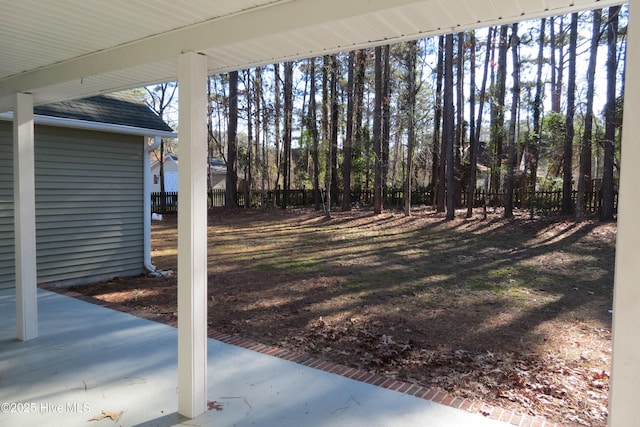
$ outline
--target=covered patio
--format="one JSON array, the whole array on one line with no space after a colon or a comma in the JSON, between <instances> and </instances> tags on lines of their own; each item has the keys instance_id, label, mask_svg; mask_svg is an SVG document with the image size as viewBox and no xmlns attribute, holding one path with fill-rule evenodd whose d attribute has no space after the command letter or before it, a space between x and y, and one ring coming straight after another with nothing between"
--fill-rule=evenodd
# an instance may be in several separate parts
<instances>
[{"instance_id":1,"label":"covered patio","mask_svg":"<svg viewBox=\"0 0 640 427\"><path fill-rule=\"evenodd\" d=\"M111 418L98 419L110 414L116 418L116 425L129 426L275 426L414 426L453 427L464 426L495 427L511 425L484 416L440 404L408 394L376 386L211 339L207 340L209 351L207 360L208 376L207 394L211 410L193 420L178 414L176 397L177 379L177 332L175 328L44 290L38 290L40 319L39 338L26 342L15 341L15 298L10 290L0 291L0 402L4 405L0 414L0 424L10 426L68 426L113 424ZM516 417L505 413L505 418Z\"/></svg>"},{"instance_id":2,"label":"covered patio","mask_svg":"<svg viewBox=\"0 0 640 427\"><path fill-rule=\"evenodd\" d=\"M37 291L34 191L34 135L33 106L173 80L179 81L180 165L181 212L179 218L178 300L179 324L174 349L177 363L159 362L173 382L167 399L178 402L166 411L175 411L190 419L206 412L208 400L238 378L216 376L211 363L224 358L224 350L208 342L206 315L207 278L206 251L206 167L200 160L206 157L206 75L272 63L419 38L461 30L620 4L620 0L353 0L348 2L333 0L237 0L209 2L204 0L120 1L1 1L0 9L0 112L13 110L15 265L16 274L15 311L2 310L2 364L20 359L48 369L52 349L71 345L82 333L118 337L119 326L143 340L147 334L169 334L163 331L146 332L146 325L125 329L126 320L109 318L114 328L102 330L81 320L74 311L57 311ZM622 159L627 167L622 169L619 208L614 317L614 345L609 425L626 427L637 422L635 393L640 380L640 343L636 340L640 322L640 259L636 243L640 238L640 227L633 217L640 207L640 169L632 166L640 160L640 146L633 140L640 131L640 122L634 119L640 108L640 85L635 78L626 81ZM627 73L633 77L640 68L640 0L630 0ZM45 375L32 374L31 387L41 390L38 399L53 398ZM1 374L28 378L28 372L4 365ZM15 325L14 334L21 342L14 342L7 334L7 325ZM134 363L148 361L149 353L141 350ZM375 398L376 406L383 405L384 398ZM257 364L253 368L269 369L268 365ZM70 323L74 333L63 333ZM39 344L52 340L38 352ZM55 330L53 320L63 322ZM109 364L106 355L99 363ZM13 297L3 294L5 303ZM77 342L80 352L86 346Z\"/></svg>"}]
</instances>

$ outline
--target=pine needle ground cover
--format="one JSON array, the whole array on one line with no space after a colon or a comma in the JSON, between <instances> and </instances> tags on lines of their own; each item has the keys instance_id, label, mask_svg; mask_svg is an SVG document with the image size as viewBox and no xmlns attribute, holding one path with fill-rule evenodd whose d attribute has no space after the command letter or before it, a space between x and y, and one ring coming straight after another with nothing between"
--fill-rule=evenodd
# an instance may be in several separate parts
<instances>
[{"instance_id":1,"label":"pine needle ground cover","mask_svg":"<svg viewBox=\"0 0 640 427\"><path fill-rule=\"evenodd\" d=\"M376 216L367 211L335 212L330 220L310 210L220 211L209 216L209 327L221 332L240 335L255 341L321 357L331 361L426 386L569 425L606 426L610 362L615 236L616 224L585 221L579 224L546 218L530 220L524 213L513 221L490 216L449 221L429 210L416 211L411 217L391 212ZM84 294L169 317L176 318L176 275L170 277L121 279L74 289ZM153 261L161 270L177 269L176 218L167 218L153 227Z\"/></svg>"}]
</instances>

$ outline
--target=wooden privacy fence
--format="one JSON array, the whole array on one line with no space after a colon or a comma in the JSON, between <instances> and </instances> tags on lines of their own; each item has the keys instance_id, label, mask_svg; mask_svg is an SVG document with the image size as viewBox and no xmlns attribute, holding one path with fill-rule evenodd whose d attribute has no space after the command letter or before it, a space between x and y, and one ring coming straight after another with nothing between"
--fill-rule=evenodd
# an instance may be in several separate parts
<instances>
[{"instance_id":1,"label":"wooden privacy fence","mask_svg":"<svg viewBox=\"0 0 640 427\"><path fill-rule=\"evenodd\" d=\"M514 195L514 208L533 210L540 213L552 213L561 211L562 191L538 191L534 192L515 190ZM238 192L238 207L271 207L282 206L285 191L279 189L267 191ZM151 196L151 208L154 213L175 213L178 209L178 192L165 192L164 197L158 192L153 192ZM313 206L315 202L314 191L310 189L290 189L287 194L287 207L302 207ZM481 207L486 205L492 207L504 207L505 193L492 193L486 194L484 190L477 190L474 196L474 207ZM402 208L404 204L404 192L400 189L386 189L384 193L385 207L390 208ZM432 190L427 188L412 190L411 205L433 205L434 196ZM351 193L351 201L353 205L366 206L373 206L374 190L359 190ZM600 191L585 193L585 212L598 213L602 206L602 196ZM224 190L213 190L208 193L208 208L225 206L226 195ZM341 206L343 194L340 192L332 198L332 204ZM461 194L458 207L467 207L467 195L465 191ZM571 195L575 209L578 191L574 190ZM618 196L616 192L614 199L614 210L617 211ZM320 192L321 206L325 201L324 192Z\"/></svg>"}]
</instances>

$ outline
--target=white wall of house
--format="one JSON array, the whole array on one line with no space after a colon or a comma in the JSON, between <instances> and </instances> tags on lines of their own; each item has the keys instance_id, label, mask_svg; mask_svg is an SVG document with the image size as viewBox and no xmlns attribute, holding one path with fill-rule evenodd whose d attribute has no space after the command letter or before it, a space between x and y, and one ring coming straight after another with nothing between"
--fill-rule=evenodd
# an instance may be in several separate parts
<instances>
[{"instance_id":1,"label":"white wall of house","mask_svg":"<svg viewBox=\"0 0 640 427\"><path fill-rule=\"evenodd\" d=\"M165 192L178 192L178 162L175 156L170 154L165 156L164 169L164 174ZM210 167L210 183L212 189L226 189L226 170L218 165ZM161 192L160 177L160 162L158 161L151 164L151 171L152 179L151 192Z\"/></svg>"},{"instance_id":2,"label":"white wall of house","mask_svg":"<svg viewBox=\"0 0 640 427\"><path fill-rule=\"evenodd\" d=\"M178 192L178 163L172 155L165 155L164 160L164 171L165 191L170 192ZM156 161L151 166L152 183L151 188L151 192L161 192L160 177L160 162Z\"/></svg>"},{"instance_id":3,"label":"white wall of house","mask_svg":"<svg viewBox=\"0 0 640 427\"><path fill-rule=\"evenodd\" d=\"M226 170L222 170L215 167L210 167L210 178L211 188L215 190L224 190L226 187Z\"/></svg>"}]
</instances>

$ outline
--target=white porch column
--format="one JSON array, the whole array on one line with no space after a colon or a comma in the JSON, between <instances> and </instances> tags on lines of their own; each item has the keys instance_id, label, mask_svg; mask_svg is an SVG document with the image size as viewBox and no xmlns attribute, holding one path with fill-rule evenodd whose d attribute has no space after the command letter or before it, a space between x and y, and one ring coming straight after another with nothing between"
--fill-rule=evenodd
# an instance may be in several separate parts
<instances>
[{"instance_id":1,"label":"white porch column","mask_svg":"<svg viewBox=\"0 0 640 427\"><path fill-rule=\"evenodd\" d=\"M178 172L179 176L178 251L178 409L180 414L190 418L196 417L206 411L207 399L207 191L206 148L207 68L206 57L192 52L180 54L178 75L179 91L179 142L180 146Z\"/></svg>"},{"instance_id":2,"label":"white porch column","mask_svg":"<svg viewBox=\"0 0 640 427\"><path fill-rule=\"evenodd\" d=\"M24 341L36 338L38 334L37 290L35 197L35 166L34 133L33 98L30 94L16 93L13 123L13 156L14 178L14 221L16 288L16 311L17 339Z\"/></svg>"},{"instance_id":3,"label":"white porch column","mask_svg":"<svg viewBox=\"0 0 640 427\"><path fill-rule=\"evenodd\" d=\"M638 387L640 383L640 247L640 221L637 216L640 209L640 145L639 139L640 131L640 82L636 77L640 71L640 0L630 0L628 46L626 72L624 122L622 137L622 162L618 211L618 223L615 270L613 329L613 356L611 386L609 397L609 427L622 427L638 425Z\"/></svg>"}]
</instances>

